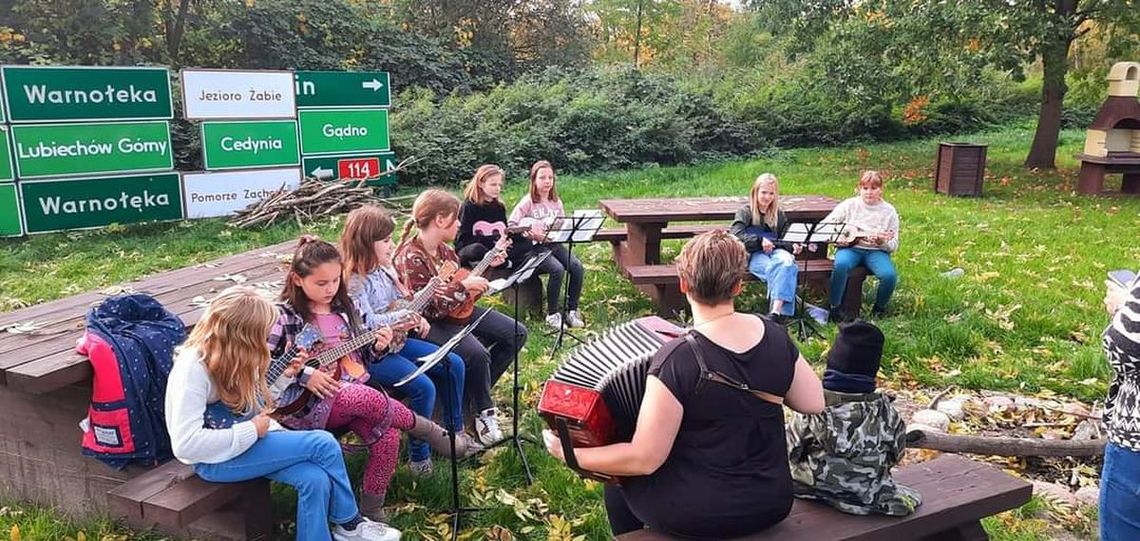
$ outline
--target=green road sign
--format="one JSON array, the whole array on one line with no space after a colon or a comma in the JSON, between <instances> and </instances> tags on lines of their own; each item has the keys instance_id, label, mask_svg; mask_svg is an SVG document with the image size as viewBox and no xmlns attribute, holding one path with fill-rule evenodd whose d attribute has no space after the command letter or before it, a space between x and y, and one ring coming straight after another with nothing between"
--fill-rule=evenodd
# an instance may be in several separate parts
<instances>
[{"instance_id":1,"label":"green road sign","mask_svg":"<svg viewBox=\"0 0 1140 541\"><path fill-rule=\"evenodd\" d=\"M23 181L19 183L21 199L27 233L38 233L70 229L100 227L115 223L123 224L157 220L170 220L183 219L183 209L179 173L156 173L152 174L58 180Z\"/></svg>"},{"instance_id":2,"label":"green road sign","mask_svg":"<svg viewBox=\"0 0 1140 541\"><path fill-rule=\"evenodd\" d=\"M384 72L297 71L294 75L297 107L388 107L390 103L389 73Z\"/></svg>"},{"instance_id":3,"label":"green road sign","mask_svg":"<svg viewBox=\"0 0 1140 541\"><path fill-rule=\"evenodd\" d=\"M362 179L368 179L367 185L388 185L397 183L396 172L380 177L380 173L395 168L398 162L393 152L356 155L344 155L309 157L303 159L303 173L307 176L329 181Z\"/></svg>"},{"instance_id":4,"label":"green road sign","mask_svg":"<svg viewBox=\"0 0 1140 541\"><path fill-rule=\"evenodd\" d=\"M12 126L13 152L17 175L19 179L75 175L88 175L100 173L169 170L173 167L168 121L118 123L21 125Z\"/></svg>"},{"instance_id":5,"label":"green road sign","mask_svg":"<svg viewBox=\"0 0 1140 541\"><path fill-rule=\"evenodd\" d=\"M2 66L2 73L7 117L11 123L36 122L69 122L115 120L171 119L173 115L169 75L167 68L63 67L41 66Z\"/></svg>"},{"instance_id":6,"label":"green road sign","mask_svg":"<svg viewBox=\"0 0 1140 541\"><path fill-rule=\"evenodd\" d=\"M17 194L17 188L15 184L0 184L0 236L17 236L22 235L22 223Z\"/></svg>"},{"instance_id":7,"label":"green road sign","mask_svg":"<svg viewBox=\"0 0 1140 541\"><path fill-rule=\"evenodd\" d=\"M6 127L0 126L0 183L14 181L14 174L11 156L10 136Z\"/></svg>"},{"instance_id":8,"label":"green road sign","mask_svg":"<svg viewBox=\"0 0 1140 541\"><path fill-rule=\"evenodd\" d=\"M276 121L224 122L202 122L202 140L205 168L209 170L250 168L299 165L299 156L297 130L297 122L293 120Z\"/></svg>"},{"instance_id":9,"label":"green road sign","mask_svg":"<svg viewBox=\"0 0 1140 541\"><path fill-rule=\"evenodd\" d=\"M301 151L302 155L325 154L342 154L376 152L384 152L389 150L388 111L384 109L339 110L333 109L312 109L298 111L298 120L300 125Z\"/></svg>"}]
</instances>

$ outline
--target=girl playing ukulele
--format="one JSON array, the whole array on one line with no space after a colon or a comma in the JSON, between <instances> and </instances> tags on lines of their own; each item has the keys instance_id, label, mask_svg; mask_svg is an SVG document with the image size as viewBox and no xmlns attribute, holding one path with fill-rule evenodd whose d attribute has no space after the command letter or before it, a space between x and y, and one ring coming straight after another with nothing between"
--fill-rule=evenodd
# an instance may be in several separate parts
<instances>
[{"instance_id":1,"label":"girl playing ukulele","mask_svg":"<svg viewBox=\"0 0 1140 541\"><path fill-rule=\"evenodd\" d=\"M184 344L177 349L165 396L165 417L174 453L179 461L193 466L196 474L209 482L230 483L264 477L293 486L298 494L296 534L299 539L330 540L329 521L335 524L330 538L340 541L399 541L401 532L362 516L355 501L339 444L330 433L318 430L285 431L267 415L272 403L264 375L270 367L270 355L265 345L271 324L277 319L277 311L252 288L236 286L222 291L210 304ZM299 366L298 362L286 371L293 374Z\"/></svg>"},{"instance_id":2,"label":"girl playing ukulele","mask_svg":"<svg viewBox=\"0 0 1140 541\"><path fill-rule=\"evenodd\" d=\"M384 210L368 204L353 211L348 216L340 243L345 260L344 270L349 292L361 314L364 328L374 330L392 322L397 313L388 311L395 303L412 299L412 293L404 288L392 266L394 222ZM402 385L399 390L407 394L411 409L425 418L431 418L435 407L437 386L448 394L445 403L451 409L447 412L450 430L457 431L457 437L464 439L463 446L472 451L478 447L463 430L462 404L465 369L461 358L453 352L448 354L449 361L439 363L427 372ZM391 352L369 365L370 385L391 386L416 370L417 366L412 360L435 353L439 347L430 342L408 336L398 353ZM416 474L431 473L432 465L428 443L411 438L408 445L412 472ZM430 326L426 319L416 313L418 336L426 336ZM433 295L434 291L425 291L416 295Z\"/></svg>"},{"instance_id":3,"label":"girl playing ukulele","mask_svg":"<svg viewBox=\"0 0 1140 541\"><path fill-rule=\"evenodd\" d=\"M391 330L385 326L374 332L375 342L325 364L321 354L355 338L363 332L359 317L342 280L342 260L335 246L311 236L302 236L296 249L280 298L280 312L267 341L273 356L278 357L294 346L305 346L312 358L297 374L295 380L271 382L271 387L283 389L277 408L298 409L280 418L282 423L293 429L348 429L356 433L369 448L370 456L365 466L360 506L362 513L374 519L382 518L385 494L396 466L400 430L407 432L413 437L426 441L442 455L451 452L446 430L427 419L414 414L402 404L364 383L368 380L367 363L384 352L392 336ZM304 344L303 334L314 329L320 333L319 346ZM318 359L320 367L313 367L312 359ZM466 453L457 446L457 454Z\"/></svg>"},{"instance_id":4,"label":"girl playing ukulele","mask_svg":"<svg viewBox=\"0 0 1140 541\"><path fill-rule=\"evenodd\" d=\"M831 305L830 319L841 322L849 317L840 310L850 270L860 265L865 266L880 280L871 314L876 317L886 315L887 305L896 286L899 277L890 255L898 249L899 216L894 207L883 199L883 181L879 172L869 170L862 173L857 189L858 195L843 201L824 219L824 223L845 223L845 233L838 242L830 284L829 300Z\"/></svg>"},{"instance_id":5,"label":"girl playing ukulele","mask_svg":"<svg viewBox=\"0 0 1140 541\"><path fill-rule=\"evenodd\" d=\"M563 244L549 244L551 254L536 270L549 275L546 292L548 316L545 323L556 329L560 329L564 318L566 326L578 328L586 326L579 313L579 302L582 290L584 270L580 261L569 253ZM533 164L530 170L530 186L528 194L524 195L512 211L508 221L508 226L528 226L532 229L526 234L532 241L541 242L557 217L565 216L565 210L555 187L556 178L552 165L545 159ZM569 292L565 315L559 310L559 302L562 298L563 275L569 273Z\"/></svg>"},{"instance_id":6,"label":"girl playing ukulele","mask_svg":"<svg viewBox=\"0 0 1140 541\"><path fill-rule=\"evenodd\" d=\"M474 307L467 319L482 317L488 311L472 334L464 338L454 349L466 363L466 380L465 387L466 411L474 415L475 436L479 443L490 445L503 439L491 394L492 386L510 365L517 351L521 349L527 340L527 328L510 317L490 309ZM427 284L445 262L459 263L457 253L447 244L455 239L459 228L459 201L448 192L430 188L419 195L413 205L411 218L405 226L401 243L396 250L395 263L396 270L409 290L417 290ZM432 323L427 337L430 342L442 344L463 328L463 323L447 318L458 309L470 306L470 301L487 291L488 281L480 276L470 276L441 288L425 310L425 317ZM501 251L493 258L492 265L501 265L506 259ZM499 240L494 248L505 249L506 240Z\"/></svg>"}]
</instances>

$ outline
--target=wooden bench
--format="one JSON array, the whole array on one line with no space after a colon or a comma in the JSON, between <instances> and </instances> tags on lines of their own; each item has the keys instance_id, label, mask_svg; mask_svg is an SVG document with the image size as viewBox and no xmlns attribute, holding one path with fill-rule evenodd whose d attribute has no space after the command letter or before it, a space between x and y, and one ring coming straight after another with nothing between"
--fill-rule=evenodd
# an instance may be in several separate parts
<instances>
[{"instance_id":1,"label":"wooden bench","mask_svg":"<svg viewBox=\"0 0 1140 541\"><path fill-rule=\"evenodd\" d=\"M1101 194L1104 189L1104 178L1108 173L1122 173L1121 193L1130 194L1140 193L1140 154L1130 153L1117 153L1106 156L1095 156L1081 153L1074 156L1081 161L1078 180L1077 191L1083 194Z\"/></svg>"},{"instance_id":2,"label":"wooden bench","mask_svg":"<svg viewBox=\"0 0 1140 541\"><path fill-rule=\"evenodd\" d=\"M272 527L272 505L268 480L264 478L240 483L210 483L196 476L190 466L172 460L130 480L107 493L110 510L114 515L125 519L132 528L140 530L155 529L167 534L200 539L246 539L250 540L269 539Z\"/></svg>"},{"instance_id":3,"label":"wooden bench","mask_svg":"<svg viewBox=\"0 0 1140 541\"><path fill-rule=\"evenodd\" d=\"M805 540L869 541L887 539L936 541L978 541L989 539L980 522L982 518L1019 507L1029 501L1032 494L1031 484L988 465L956 455L943 455L931 461L903 467L895 473L895 480L919 491L924 501L915 513L906 517L862 516L845 514L819 502L796 499L788 518L761 533L741 538L737 541L780 540L784 541ZM618 541L658 541L674 539L649 529L617 536Z\"/></svg>"},{"instance_id":4,"label":"wooden bench","mask_svg":"<svg viewBox=\"0 0 1140 541\"><path fill-rule=\"evenodd\" d=\"M649 265L628 266L624 268L624 275L636 286L651 286L655 291L654 299L661 316L670 316L686 307L686 301L679 288L679 279L675 265L669 264ZM833 266L833 260L827 259L796 260L800 268L799 279L821 291L826 292ZM842 306L843 311L852 317L860 316L861 310L863 285L869 273L867 267L859 266L852 270L849 274ZM752 274L746 273L745 280L750 281L759 281Z\"/></svg>"}]
</instances>

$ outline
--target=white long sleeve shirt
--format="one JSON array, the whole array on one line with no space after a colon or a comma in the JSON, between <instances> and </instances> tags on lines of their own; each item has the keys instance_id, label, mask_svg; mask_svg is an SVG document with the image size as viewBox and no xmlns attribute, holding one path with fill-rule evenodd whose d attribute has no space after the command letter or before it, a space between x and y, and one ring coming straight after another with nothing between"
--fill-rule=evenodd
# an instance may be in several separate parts
<instances>
[{"instance_id":1,"label":"white long sleeve shirt","mask_svg":"<svg viewBox=\"0 0 1140 541\"><path fill-rule=\"evenodd\" d=\"M165 401L165 417L174 455L181 462L192 465L199 463L213 464L225 462L245 452L258 440L257 430L252 420L240 421L225 429L212 429L205 426L204 416L208 405L218 400L218 395L204 363L198 350L191 348L179 348L168 380ZM278 430L282 427L271 420L270 430Z\"/></svg>"},{"instance_id":2,"label":"white long sleeve shirt","mask_svg":"<svg viewBox=\"0 0 1140 541\"><path fill-rule=\"evenodd\" d=\"M899 245L899 229L900 225L898 213L894 207L885 201L881 201L873 205L866 204L861 197L856 196L840 202L823 221L824 223L839 222L850 225L875 233L890 231L895 231L895 237L881 245L869 242L865 238L861 238L852 246L860 248L883 250L889 253L895 252Z\"/></svg>"}]
</instances>

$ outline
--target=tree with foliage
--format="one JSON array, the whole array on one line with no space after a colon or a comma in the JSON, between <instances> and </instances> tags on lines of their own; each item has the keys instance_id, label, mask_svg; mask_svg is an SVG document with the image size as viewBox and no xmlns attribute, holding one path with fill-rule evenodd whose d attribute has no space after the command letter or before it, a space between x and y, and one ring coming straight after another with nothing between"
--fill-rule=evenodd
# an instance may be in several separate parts
<instances>
[{"instance_id":1,"label":"tree with foliage","mask_svg":"<svg viewBox=\"0 0 1140 541\"><path fill-rule=\"evenodd\" d=\"M1022 78L1025 66L1040 59L1043 70L1043 84L1036 133L1024 165L1031 168L1054 168L1062 116L1070 51L1075 40L1087 32L1093 21L1140 31L1140 0L962 0L954 3L940 0L875 0L855 2L851 0L753 0L751 6L761 12L773 32L790 36L802 51L835 45L838 40L855 37L851 45L865 56L898 61L884 64L887 76L919 86L941 87L945 81L961 82L981 79L982 67L990 66ZM959 77L947 77L946 70L954 70Z\"/></svg>"}]
</instances>

